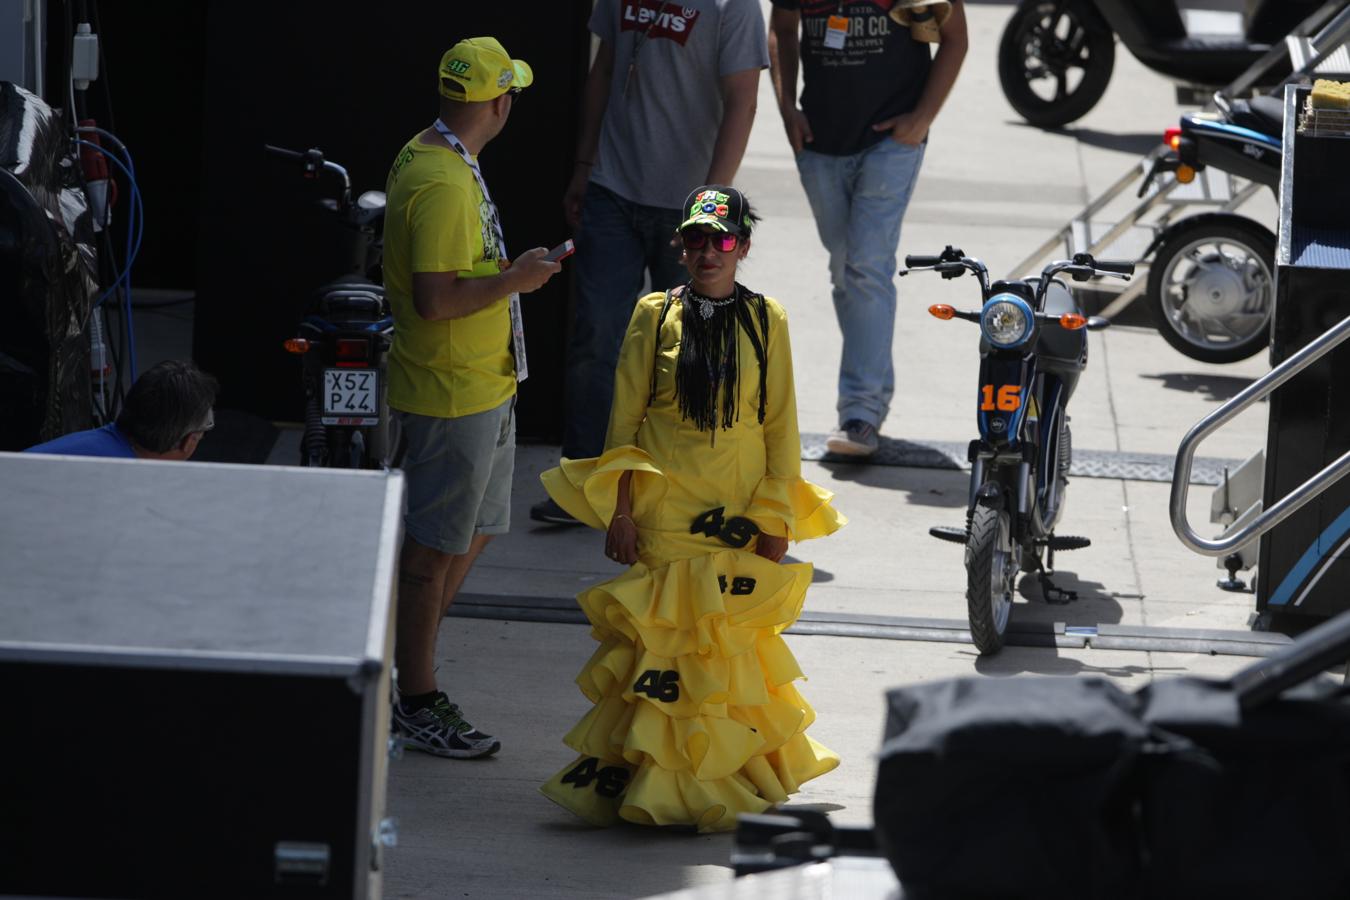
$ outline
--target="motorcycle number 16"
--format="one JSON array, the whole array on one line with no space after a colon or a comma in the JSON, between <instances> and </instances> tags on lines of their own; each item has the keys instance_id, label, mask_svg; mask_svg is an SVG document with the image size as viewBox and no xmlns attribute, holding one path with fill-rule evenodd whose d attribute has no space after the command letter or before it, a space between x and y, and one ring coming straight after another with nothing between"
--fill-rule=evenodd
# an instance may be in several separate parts
<instances>
[{"instance_id":1,"label":"motorcycle number 16","mask_svg":"<svg viewBox=\"0 0 1350 900\"><path fill-rule=\"evenodd\" d=\"M997 388L992 384L982 385L980 411L1001 411L1010 412L1018 410L1021 405L1021 396L1022 386L1018 384L1011 384L1003 385Z\"/></svg>"}]
</instances>

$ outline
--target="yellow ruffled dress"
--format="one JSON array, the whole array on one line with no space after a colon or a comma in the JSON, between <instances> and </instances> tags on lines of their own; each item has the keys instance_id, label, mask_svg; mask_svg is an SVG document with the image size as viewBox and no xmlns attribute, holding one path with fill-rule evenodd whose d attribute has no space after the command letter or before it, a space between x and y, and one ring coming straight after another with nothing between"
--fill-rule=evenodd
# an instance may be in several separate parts
<instances>
[{"instance_id":1,"label":"yellow ruffled dress","mask_svg":"<svg viewBox=\"0 0 1350 900\"><path fill-rule=\"evenodd\" d=\"M789 337L784 309L768 298L766 421L758 423L759 373L753 346L742 328L739 339L739 417L734 427L709 434L682 419L675 400L674 376L683 309L675 296L656 336L665 294L655 293L638 300L621 353L605 453L600 458L567 460L541 477L549 493L563 508L589 526L606 531L615 509L620 477L631 471L632 516L637 527L639 561L621 575L577 595L599 646L575 680L594 706L563 740L580 755L540 788L545 795L594 825L610 825L620 818L641 824L697 826L699 831L733 830L738 812L761 812L839 764L837 755L805 734L816 714L793 685L803 675L780 633L798 619L813 572L810 564L777 564L755 554L751 521L763 533L798 541L830 534L847 521L829 505L832 494L802 479Z\"/></svg>"}]
</instances>

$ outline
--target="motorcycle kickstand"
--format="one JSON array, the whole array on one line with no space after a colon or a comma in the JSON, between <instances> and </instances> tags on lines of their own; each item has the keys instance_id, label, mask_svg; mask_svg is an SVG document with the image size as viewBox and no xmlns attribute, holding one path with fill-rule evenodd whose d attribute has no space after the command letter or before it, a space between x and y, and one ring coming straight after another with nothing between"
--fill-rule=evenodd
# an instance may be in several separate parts
<instances>
[{"instance_id":1,"label":"motorcycle kickstand","mask_svg":"<svg viewBox=\"0 0 1350 900\"><path fill-rule=\"evenodd\" d=\"M1037 561L1037 576L1043 597L1048 604L1055 605L1064 605L1077 600L1078 596L1076 591L1059 588L1051 581L1050 576L1053 572L1054 549L1047 545L1045 562Z\"/></svg>"}]
</instances>

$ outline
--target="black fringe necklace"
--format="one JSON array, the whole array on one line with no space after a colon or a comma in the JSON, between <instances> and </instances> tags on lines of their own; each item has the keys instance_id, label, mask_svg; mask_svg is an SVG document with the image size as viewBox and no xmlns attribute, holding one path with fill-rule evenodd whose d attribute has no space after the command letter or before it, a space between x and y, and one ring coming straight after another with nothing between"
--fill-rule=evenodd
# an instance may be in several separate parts
<instances>
[{"instance_id":1,"label":"black fringe necklace","mask_svg":"<svg viewBox=\"0 0 1350 900\"><path fill-rule=\"evenodd\" d=\"M759 372L758 422L763 425L766 406L766 353L768 326L765 298L737 283L728 298L712 298L697 294L691 282L686 284L682 296L682 334L675 375L675 397L683 419L690 421L701 431L708 431L714 443L720 406L720 427L731 429L739 418L740 365L738 332L744 329L754 350ZM658 336L670 304L668 299L658 323Z\"/></svg>"}]
</instances>

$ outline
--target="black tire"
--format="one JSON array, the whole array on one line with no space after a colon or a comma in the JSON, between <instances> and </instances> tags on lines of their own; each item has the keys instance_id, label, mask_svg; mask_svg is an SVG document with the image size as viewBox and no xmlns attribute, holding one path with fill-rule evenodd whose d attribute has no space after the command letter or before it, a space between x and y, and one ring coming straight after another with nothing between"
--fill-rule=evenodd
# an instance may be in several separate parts
<instances>
[{"instance_id":1,"label":"black tire","mask_svg":"<svg viewBox=\"0 0 1350 900\"><path fill-rule=\"evenodd\" d=\"M318 399L307 390L304 428L300 442L299 465L303 467L315 467L320 468L328 466L327 440L326 428L321 424L321 413Z\"/></svg>"},{"instance_id":2,"label":"black tire","mask_svg":"<svg viewBox=\"0 0 1350 900\"><path fill-rule=\"evenodd\" d=\"M327 438L327 467L344 469L355 468L360 468L360 460L361 446L353 441L353 431L343 428L329 428Z\"/></svg>"},{"instance_id":3,"label":"black tire","mask_svg":"<svg viewBox=\"0 0 1350 900\"><path fill-rule=\"evenodd\" d=\"M320 468L327 467L329 463L327 440L324 429L320 427L307 427L301 437L299 465L303 467L313 467Z\"/></svg>"},{"instance_id":4,"label":"black tire","mask_svg":"<svg viewBox=\"0 0 1350 900\"><path fill-rule=\"evenodd\" d=\"M1013 109L1032 125L1049 128L1060 127L1076 120L1093 108L1104 94L1113 71L1115 50L1114 35L1095 10L1078 0L1067 4L1058 20L1052 21L1056 3L1051 0L1022 0L1003 32L998 51L998 73L1003 92ZM1043 93L1038 93L1031 83L1045 81Z\"/></svg>"},{"instance_id":5,"label":"black tire","mask_svg":"<svg viewBox=\"0 0 1350 900\"><path fill-rule=\"evenodd\" d=\"M996 654L1002 647L1011 612L1017 566L1014 561L1009 514L1005 511L982 506L976 508L972 519L966 554L968 615L971 635L980 655Z\"/></svg>"},{"instance_id":6,"label":"black tire","mask_svg":"<svg viewBox=\"0 0 1350 900\"><path fill-rule=\"evenodd\" d=\"M1147 308L1159 332L1170 345L1190 358L1211 363L1233 363L1250 357L1267 348L1274 305L1275 235L1258 223L1238 215L1219 213L1186 218L1171 229L1151 262L1147 290ZM1190 313L1186 306L1206 311L1202 316ZM1206 299L1210 304L1200 307L1191 301Z\"/></svg>"}]
</instances>

